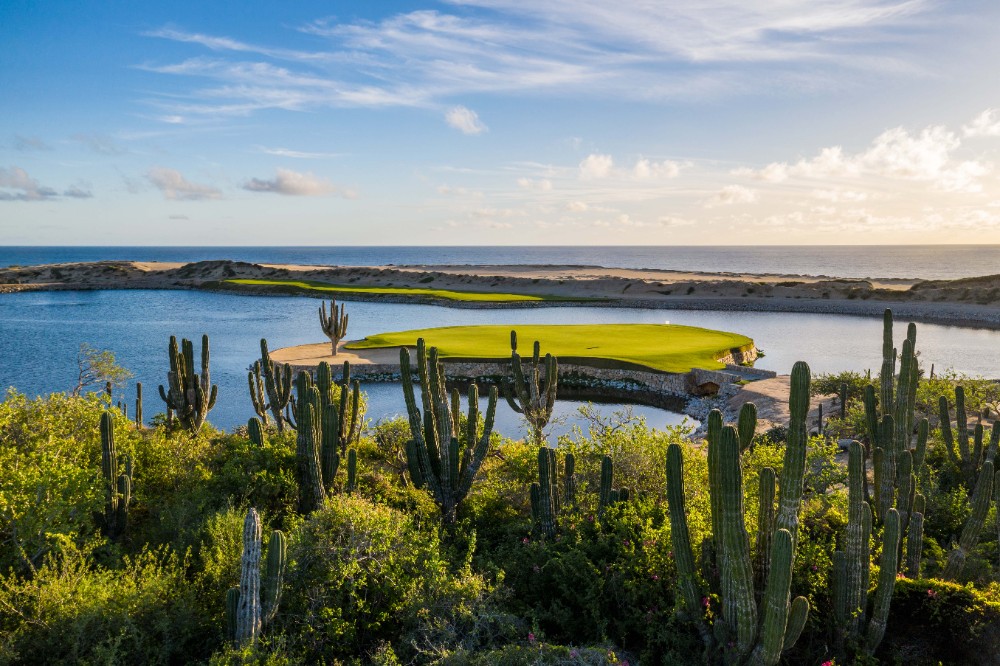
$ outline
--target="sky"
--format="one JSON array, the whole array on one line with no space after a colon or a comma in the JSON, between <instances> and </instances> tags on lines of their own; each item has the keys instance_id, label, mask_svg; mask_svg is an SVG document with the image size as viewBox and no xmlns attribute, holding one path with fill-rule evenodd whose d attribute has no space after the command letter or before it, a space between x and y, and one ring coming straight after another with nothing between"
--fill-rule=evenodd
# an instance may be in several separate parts
<instances>
[{"instance_id":1,"label":"sky","mask_svg":"<svg viewBox=\"0 0 1000 666\"><path fill-rule=\"evenodd\" d=\"M163 2L6 0L0 4L0 245L674 245L1000 243L1000 3L990 0L447 0L439 2Z\"/></svg>"}]
</instances>

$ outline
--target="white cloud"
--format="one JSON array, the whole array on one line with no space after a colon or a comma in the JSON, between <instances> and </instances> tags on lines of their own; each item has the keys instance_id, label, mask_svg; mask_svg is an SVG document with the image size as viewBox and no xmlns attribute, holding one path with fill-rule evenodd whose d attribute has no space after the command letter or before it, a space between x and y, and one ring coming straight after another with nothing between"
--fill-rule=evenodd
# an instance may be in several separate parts
<instances>
[{"instance_id":1,"label":"white cloud","mask_svg":"<svg viewBox=\"0 0 1000 666\"><path fill-rule=\"evenodd\" d=\"M218 189L189 181L177 170L161 167L154 167L146 173L147 180L161 191L165 199L189 201L208 200L221 198L221 193Z\"/></svg>"},{"instance_id":2,"label":"white cloud","mask_svg":"<svg viewBox=\"0 0 1000 666\"><path fill-rule=\"evenodd\" d=\"M16 166L12 166L8 169L0 168L0 201L39 201L51 199L58 196L58 192L52 188L40 185L35 179L31 178L24 169Z\"/></svg>"},{"instance_id":3,"label":"white cloud","mask_svg":"<svg viewBox=\"0 0 1000 666\"><path fill-rule=\"evenodd\" d=\"M317 196L336 192L336 187L331 183L310 173L301 173L278 167L275 179L263 179L253 178L243 185L243 189L254 192L267 192L293 196Z\"/></svg>"},{"instance_id":4,"label":"white cloud","mask_svg":"<svg viewBox=\"0 0 1000 666\"><path fill-rule=\"evenodd\" d=\"M710 199L704 203L705 207L711 207L732 205L746 203L752 203L757 201L757 191L753 189L738 185L729 185L724 187Z\"/></svg>"},{"instance_id":5,"label":"white cloud","mask_svg":"<svg viewBox=\"0 0 1000 666\"><path fill-rule=\"evenodd\" d=\"M480 121L477 113L463 106L457 106L450 109L446 112L445 118L448 125L468 135L476 135L488 130L485 124Z\"/></svg>"},{"instance_id":6,"label":"white cloud","mask_svg":"<svg viewBox=\"0 0 1000 666\"><path fill-rule=\"evenodd\" d=\"M682 165L676 162L670 161L655 162L641 157L636 163L633 169L633 175L638 179L666 179L678 177Z\"/></svg>"},{"instance_id":7,"label":"white cloud","mask_svg":"<svg viewBox=\"0 0 1000 666\"><path fill-rule=\"evenodd\" d=\"M915 135L900 127L884 131L862 152L851 155L838 146L824 148L813 158L800 160L795 163L772 163L759 170L737 169L733 174L776 183L792 178L817 179L855 178L866 176L930 182L943 191L978 192L982 189L979 179L991 171L992 164L973 160L960 162L953 155L962 143L958 135L942 126L930 126Z\"/></svg>"},{"instance_id":8,"label":"white cloud","mask_svg":"<svg viewBox=\"0 0 1000 666\"><path fill-rule=\"evenodd\" d=\"M843 202L858 202L865 201L869 198L869 194L865 192L840 189L818 189L813 191L812 194L815 198L836 203Z\"/></svg>"},{"instance_id":9,"label":"white cloud","mask_svg":"<svg viewBox=\"0 0 1000 666\"><path fill-rule=\"evenodd\" d=\"M517 179L518 186L527 190L546 191L550 191L554 188L550 179L540 179L534 180L524 177L522 177Z\"/></svg>"},{"instance_id":10,"label":"white cloud","mask_svg":"<svg viewBox=\"0 0 1000 666\"><path fill-rule=\"evenodd\" d=\"M573 201L566 204L567 210L578 213L586 212L589 208L588 204L584 202L580 201Z\"/></svg>"},{"instance_id":11,"label":"white cloud","mask_svg":"<svg viewBox=\"0 0 1000 666\"><path fill-rule=\"evenodd\" d=\"M580 163L579 168L580 179L595 179L604 178L610 175L614 164L613 159L610 155L598 154L590 154Z\"/></svg>"},{"instance_id":12,"label":"white cloud","mask_svg":"<svg viewBox=\"0 0 1000 666\"><path fill-rule=\"evenodd\" d=\"M1000 110L992 108L984 111L977 116L970 124L963 127L963 134L967 137L995 137L1000 136Z\"/></svg>"},{"instance_id":13,"label":"white cloud","mask_svg":"<svg viewBox=\"0 0 1000 666\"><path fill-rule=\"evenodd\" d=\"M318 159L339 157L343 156L343 153L315 152L303 151L279 147L273 148L259 146L258 150L263 153L276 156L300 159Z\"/></svg>"}]
</instances>

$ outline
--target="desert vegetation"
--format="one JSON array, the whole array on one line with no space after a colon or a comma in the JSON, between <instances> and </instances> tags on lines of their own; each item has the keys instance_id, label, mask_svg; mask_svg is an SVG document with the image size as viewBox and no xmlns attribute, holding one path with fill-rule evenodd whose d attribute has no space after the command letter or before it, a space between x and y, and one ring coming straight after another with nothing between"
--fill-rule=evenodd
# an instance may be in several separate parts
<instances>
[{"instance_id":1,"label":"desert vegetation","mask_svg":"<svg viewBox=\"0 0 1000 666\"><path fill-rule=\"evenodd\" d=\"M171 340L166 361L165 412L144 423L140 406L131 420L103 392L30 398L11 389L0 406L0 659L5 663L709 664L992 663L1000 633L996 460L1000 426L993 426L996 388L988 382L945 374L930 378L920 363L915 327L896 346L888 313L878 373L813 378L805 362L792 369L788 428L757 434L755 409L710 413L704 439L685 426L656 431L623 416L562 436L553 448L505 437L492 428L497 386L480 414L477 385L470 386L463 410L460 391L446 387L439 350L424 340L401 352L404 417L374 422L366 416L364 394L346 366L338 374L327 364L296 376L270 359L266 342L249 372L248 426L229 433L214 429L208 418L214 397L206 338L197 374L191 342ZM544 415L558 362L536 348L512 375L515 402L526 392ZM808 405L816 391L839 394L842 408L821 424L807 422Z\"/></svg>"}]
</instances>

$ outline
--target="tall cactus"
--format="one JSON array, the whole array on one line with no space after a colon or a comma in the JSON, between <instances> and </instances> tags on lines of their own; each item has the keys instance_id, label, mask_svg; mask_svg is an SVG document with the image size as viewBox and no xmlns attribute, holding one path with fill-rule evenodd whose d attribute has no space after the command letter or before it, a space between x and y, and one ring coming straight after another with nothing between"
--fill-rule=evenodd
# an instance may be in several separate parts
<instances>
[{"instance_id":1,"label":"tall cactus","mask_svg":"<svg viewBox=\"0 0 1000 666\"><path fill-rule=\"evenodd\" d=\"M142 401L143 397L142 390L142 383L137 381L136 388L136 395L134 419L135 424L138 429L142 429L144 427L143 420L143 406Z\"/></svg>"},{"instance_id":2,"label":"tall cactus","mask_svg":"<svg viewBox=\"0 0 1000 666\"><path fill-rule=\"evenodd\" d=\"M321 302L319 309L319 317L322 330L331 341L332 355L337 356L339 349L339 345L346 335L349 316L345 312L345 308L343 304L338 308L335 300L331 300L328 314L325 304Z\"/></svg>"},{"instance_id":3,"label":"tall cactus","mask_svg":"<svg viewBox=\"0 0 1000 666\"><path fill-rule=\"evenodd\" d=\"M756 404L750 402L746 402L741 407L739 412L737 429L741 452L746 452L751 448L756 430L758 417Z\"/></svg>"},{"instance_id":4,"label":"tall cactus","mask_svg":"<svg viewBox=\"0 0 1000 666\"><path fill-rule=\"evenodd\" d=\"M133 472L131 457L126 457L123 471L119 474L119 464L114 434L114 420L111 412L103 412L100 421L100 432L102 448L102 473L106 498L104 512L96 515L104 533L109 539L116 540L124 534L127 525L128 509L131 498Z\"/></svg>"},{"instance_id":5,"label":"tall cactus","mask_svg":"<svg viewBox=\"0 0 1000 666\"><path fill-rule=\"evenodd\" d=\"M970 489L975 486L984 462L995 462L1000 444L1000 426L993 424L989 446L985 448L983 441L984 435L982 425L977 425L974 430L974 445L970 447L968 420L965 405L965 394L964 387L960 385L955 387L955 416L956 426L954 432L951 426L951 417L947 396L940 396L939 403L940 431L949 459L960 471L965 486Z\"/></svg>"},{"instance_id":6,"label":"tall cactus","mask_svg":"<svg viewBox=\"0 0 1000 666\"><path fill-rule=\"evenodd\" d=\"M986 461L982 465L971 499L972 511L964 526L958 542L949 554L943 577L947 580L956 580L963 569L968 555L975 549L983 529L993 499L994 465L992 461Z\"/></svg>"},{"instance_id":7,"label":"tall cactus","mask_svg":"<svg viewBox=\"0 0 1000 666\"><path fill-rule=\"evenodd\" d=\"M264 430L261 420L255 417L253 417L248 420L247 426L249 439L258 447L261 448L265 445L266 441Z\"/></svg>"},{"instance_id":8,"label":"tall cactus","mask_svg":"<svg viewBox=\"0 0 1000 666\"><path fill-rule=\"evenodd\" d=\"M255 642L260 635L262 628L274 619L278 609L286 564L286 541L282 532L275 530L269 540L264 578L261 581L260 564L262 553L261 521L256 509L250 508L244 522L240 586L229 590L226 597L227 625L233 638L241 645Z\"/></svg>"},{"instance_id":9,"label":"tall cactus","mask_svg":"<svg viewBox=\"0 0 1000 666\"><path fill-rule=\"evenodd\" d=\"M540 357L540 342L534 341L532 359L525 374L523 361L517 351L517 340L516 331L511 331L511 358L512 378L505 396L512 410L523 415L531 430L532 441L540 446L544 436L544 429L550 420L556 399L558 380L558 360L550 354Z\"/></svg>"},{"instance_id":10,"label":"tall cactus","mask_svg":"<svg viewBox=\"0 0 1000 666\"><path fill-rule=\"evenodd\" d=\"M803 596L790 601L790 589L804 473L809 382L809 367L803 363L796 363L793 369L790 402L791 420L781 479L778 509L772 526L767 518L768 508L757 509L763 516L758 542L770 542L766 582L761 593L755 592L753 567L749 538L745 524L739 435L733 426L721 427L721 415L709 418L708 457L713 530L721 574L721 613L710 630L703 618L701 599L708 596L699 590L684 505L682 454L679 444L670 444L667 456L667 491L673 550L678 572L678 590L688 617L694 621L709 652L729 650L725 656L728 664L777 664L782 653L794 645L806 621L810 604ZM762 601L758 610L757 597Z\"/></svg>"},{"instance_id":11,"label":"tall cactus","mask_svg":"<svg viewBox=\"0 0 1000 666\"><path fill-rule=\"evenodd\" d=\"M457 389L452 391L450 399L445 385L445 376L436 348L427 349L422 338L416 342L417 369L420 385L422 412L417 403L413 383L409 351L405 347L400 350L401 377L411 432L411 438L406 447L406 455L411 478L416 487L428 487L439 507L445 524L453 524L457 517L457 509L469 492L480 467L488 453L497 400L497 389L491 387L483 432L478 434L478 388L475 383L470 386L468 396L468 411L464 434L460 427L459 395Z\"/></svg>"},{"instance_id":12,"label":"tall cactus","mask_svg":"<svg viewBox=\"0 0 1000 666\"><path fill-rule=\"evenodd\" d=\"M284 413L291 399L291 391L293 382L291 369L289 365L276 363L270 357L266 338L260 341L261 359L253 365L249 377L251 398L254 402L255 409L259 414L263 411L270 410L279 432L284 432L285 426ZM267 397L266 404L263 400L263 395L255 394L254 379L254 372L260 373L263 381L263 387Z\"/></svg>"},{"instance_id":13,"label":"tall cactus","mask_svg":"<svg viewBox=\"0 0 1000 666\"><path fill-rule=\"evenodd\" d=\"M550 538L555 536L557 525L557 516L559 508L558 472L555 451L548 447L540 447L538 451L538 469L539 481L531 484L530 493L532 515L541 532Z\"/></svg>"},{"instance_id":14,"label":"tall cactus","mask_svg":"<svg viewBox=\"0 0 1000 666\"><path fill-rule=\"evenodd\" d=\"M622 487L616 489L613 482L614 472L614 464L611 456L605 455L602 460L602 464L599 491L599 515L603 515L606 508L620 501L628 501L630 496L630 492L628 488Z\"/></svg>"},{"instance_id":15,"label":"tall cactus","mask_svg":"<svg viewBox=\"0 0 1000 666\"><path fill-rule=\"evenodd\" d=\"M259 419L266 426L269 421L268 412L270 406L266 398L260 360L257 360L251 365L247 375L249 392L253 408Z\"/></svg>"},{"instance_id":16,"label":"tall cactus","mask_svg":"<svg viewBox=\"0 0 1000 666\"><path fill-rule=\"evenodd\" d=\"M181 350L178 350L176 336L171 336L168 351L170 370L168 374L168 390L161 384L158 392L168 407L174 411L182 426L195 433L199 431L204 423L210 410L214 407L217 396L217 386L211 383L209 367L210 362L209 341L208 335L203 335L201 355L201 374L195 374L193 343L186 339L182 339Z\"/></svg>"}]
</instances>

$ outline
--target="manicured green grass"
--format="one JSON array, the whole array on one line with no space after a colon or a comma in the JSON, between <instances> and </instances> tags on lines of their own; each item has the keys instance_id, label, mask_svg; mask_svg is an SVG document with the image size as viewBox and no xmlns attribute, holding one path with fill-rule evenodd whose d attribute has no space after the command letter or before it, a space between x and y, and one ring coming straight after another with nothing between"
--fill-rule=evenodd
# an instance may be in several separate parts
<instances>
[{"instance_id":1,"label":"manicured green grass","mask_svg":"<svg viewBox=\"0 0 1000 666\"><path fill-rule=\"evenodd\" d=\"M589 301L601 299L582 298L578 299L554 296L483 292L462 291L416 287L384 287L341 285L315 281L240 279L230 279L222 282L231 284L261 286L316 292L399 295L410 296L427 297L458 301L491 302L563 301Z\"/></svg>"},{"instance_id":2,"label":"manicured green grass","mask_svg":"<svg viewBox=\"0 0 1000 666\"><path fill-rule=\"evenodd\" d=\"M423 337L428 346L437 346L442 358L481 359L510 358L510 330L517 330L519 353L530 356L534 340L540 340L543 353L552 353L565 363L574 362L611 367L622 364L636 365L667 372L686 372L692 369L720 369L725 366L716 359L734 348L747 348L754 343L750 338L738 334L688 326L644 324L597 324L593 325L521 325L514 327L503 325L458 326L377 334L347 345L347 349L365 349L415 345L417 339Z\"/></svg>"}]
</instances>

